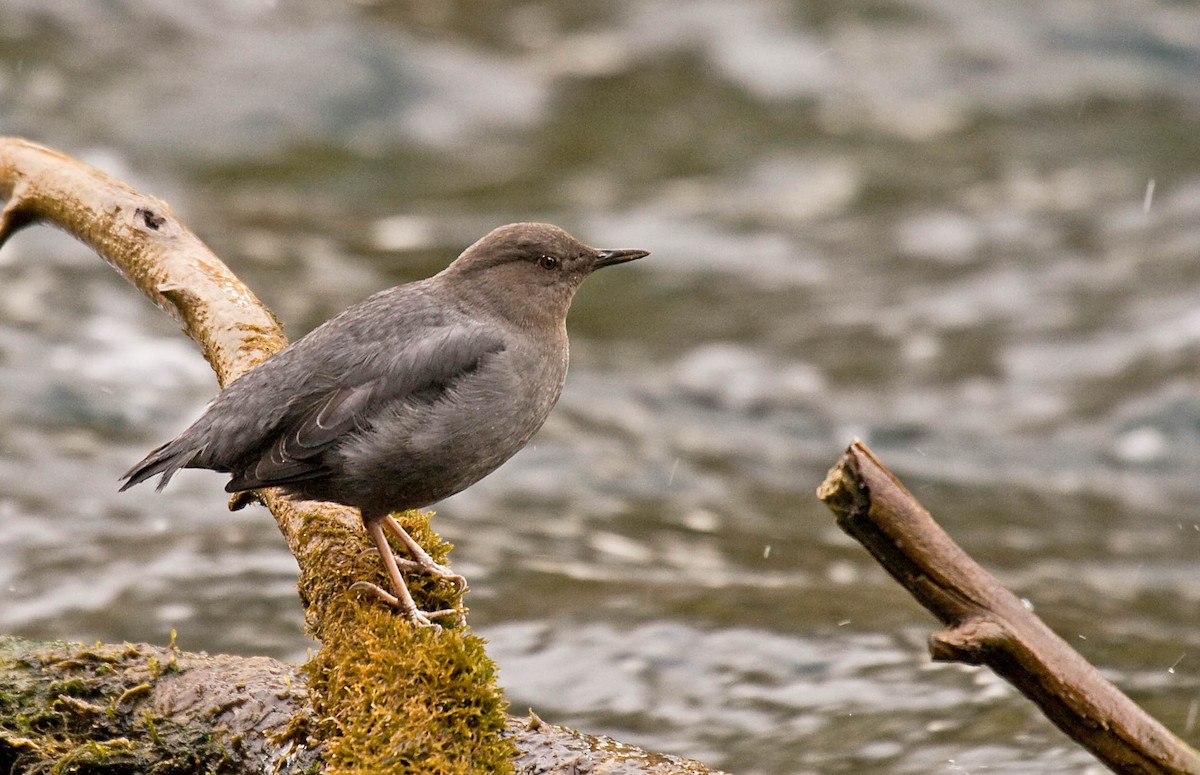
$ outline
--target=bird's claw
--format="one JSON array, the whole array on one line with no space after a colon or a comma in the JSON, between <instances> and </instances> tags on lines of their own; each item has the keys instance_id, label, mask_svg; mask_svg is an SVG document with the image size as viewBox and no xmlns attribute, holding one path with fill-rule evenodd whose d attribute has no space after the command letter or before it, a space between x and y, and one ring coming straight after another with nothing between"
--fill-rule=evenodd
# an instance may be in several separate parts
<instances>
[{"instance_id":1,"label":"bird's claw","mask_svg":"<svg viewBox=\"0 0 1200 775\"><path fill-rule=\"evenodd\" d=\"M440 625L436 624L432 619L450 616L459 616L461 621L462 610L457 609L444 609L433 611L424 611L415 607L410 610L406 610L407 606L397 597L376 584L365 581L358 581L350 585L350 590L367 593L375 597L385 604L405 614L415 625L441 629Z\"/></svg>"},{"instance_id":2,"label":"bird's claw","mask_svg":"<svg viewBox=\"0 0 1200 775\"><path fill-rule=\"evenodd\" d=\"M429 566L420 566L427 574L454 584L460 594L468 591L467 579L462 574L456 574L447 567L437 563L434 563Z\"/></svg>"}]
</instances>

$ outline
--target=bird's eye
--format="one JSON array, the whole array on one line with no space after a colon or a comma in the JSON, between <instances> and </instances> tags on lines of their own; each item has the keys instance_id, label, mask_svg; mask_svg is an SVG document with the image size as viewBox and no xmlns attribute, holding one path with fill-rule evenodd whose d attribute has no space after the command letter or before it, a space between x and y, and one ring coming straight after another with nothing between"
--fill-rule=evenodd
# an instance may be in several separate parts
<instances>
[{"instance_id":1,"label":"bird's eye","mask_svg":"<svg viewBox=\"0 0 1200 775\"><path fill-rule=\"evenodd\" d=\"M558 269L560 263L559 259L550 255L544 255L539 258L538 262L541 267L548 270Z\"/></svg>"}]
</instances>

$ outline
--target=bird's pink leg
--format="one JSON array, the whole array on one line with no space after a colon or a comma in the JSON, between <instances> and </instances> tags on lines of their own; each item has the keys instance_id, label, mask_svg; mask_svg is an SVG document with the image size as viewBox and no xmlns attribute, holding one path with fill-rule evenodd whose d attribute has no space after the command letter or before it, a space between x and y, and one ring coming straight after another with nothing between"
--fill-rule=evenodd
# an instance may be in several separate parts
<instances>
[{"instance_id":1,"label":"bird's pink leg","mask_svg":"<svg viewBox=\"0 0 1200 775\"><path fill-rule=\"evenodd\" d=\"M450 615L461 615L461 610L449 609L430 612L420 610L416 605L400 573L397 561L386 539L384 528L379 519L364 520L367 530L375 544L389 576L396 594L391 594L377 585L369 582L362 581L354 583L350 588L369 592L375 595L389 605L398 609L418 626L436 626L430 619ZM434 565L444 570L444 566L437 566L422 549L422 554ZM427 571L427 566L418 559L415 564Z\"/></svg>"},{"instance_id":2,"label":"bird's pink leg","mask_svg":"<svg viewBox=\"0 0 1200 775\"><path fill-rule=\"evenodd\" d=\"M431 556L415 541L391 515L385 515L381 521L383 526L389 529L403 544L415 563L429 575L450 581L459 587L460 592L464 592L468 589L466 579L462 575L453 573L448 567L435 562Z\"/></svg>"}]
</instances>

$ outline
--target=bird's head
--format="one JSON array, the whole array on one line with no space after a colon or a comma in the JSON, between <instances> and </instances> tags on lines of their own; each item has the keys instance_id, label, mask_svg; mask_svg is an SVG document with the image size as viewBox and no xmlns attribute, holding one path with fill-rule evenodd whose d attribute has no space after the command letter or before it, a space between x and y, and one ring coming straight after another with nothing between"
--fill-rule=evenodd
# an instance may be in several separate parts
<instances>
[{"instance_id":1,"label":"bird's head","mask_svg":"<svg viewBox=\"0 0 1200 775\"><path fill-rule=\"evenodd\" d=\"M457 292L470 296L476 303L486 303L507 317L521 320L542 317L563 321L575 292L586 278L597 269L631 261L648 255L648 251L621 249L597 249L581 243L561 228L543 223L516 223L496 228L465 250L439 277L444 282L453 282Z\"/></svg>"}]
</instances>

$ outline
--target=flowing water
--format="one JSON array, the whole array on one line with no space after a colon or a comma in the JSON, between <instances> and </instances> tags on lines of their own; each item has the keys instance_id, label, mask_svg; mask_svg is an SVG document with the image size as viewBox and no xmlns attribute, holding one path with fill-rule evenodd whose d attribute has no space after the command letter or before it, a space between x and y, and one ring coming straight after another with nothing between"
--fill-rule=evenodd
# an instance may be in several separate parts
<instances>
[{"instance_id":1,"label":"flowing water","mask_svg":"<svg viewBox=\"0 0 1200 775\"><path fill-rule=\"evenodd\" d=\"M4 0L0 20L0 131L49 143L167 199L298 336L369 292L435 272L490 227L514 220L551 220L593 245L650 249L651 258L590 279L572 310L573 367L560 407L531 445L491 478L438 506L435 526L457 546L453 565L471 579L471 625L488 640L514 709L744 773L1096 773L1100 767L987 670L930 664L924 642L937 623L840 531L813 491L851 438L863 437L964 547L1118 684L1186 740L1200 744L1200 9L1187 2L982 3L977 0L874 0L868 3L661 0L549 3ZM0 632L39 638L166 641L174 629L183 648L303 659L307 651L291 556L263 510L226 511L220 475L186 471L161 495L146 487L118 495L116 478L148 449L181 431L216 390L206 364L170 322L82 246L46 228L22 232L0 255Z\"/></svg>"}]
</instances>

